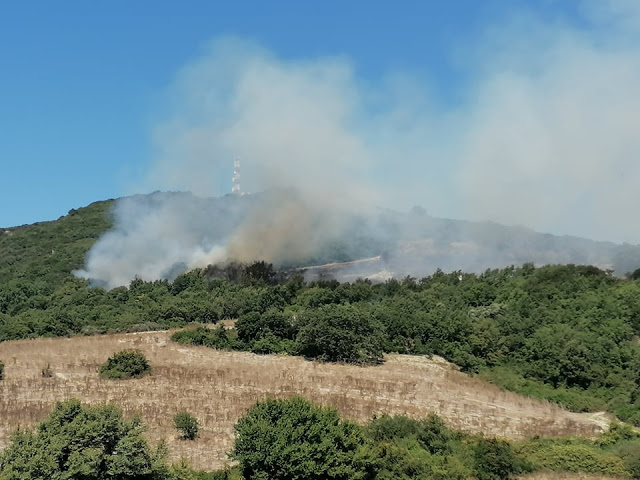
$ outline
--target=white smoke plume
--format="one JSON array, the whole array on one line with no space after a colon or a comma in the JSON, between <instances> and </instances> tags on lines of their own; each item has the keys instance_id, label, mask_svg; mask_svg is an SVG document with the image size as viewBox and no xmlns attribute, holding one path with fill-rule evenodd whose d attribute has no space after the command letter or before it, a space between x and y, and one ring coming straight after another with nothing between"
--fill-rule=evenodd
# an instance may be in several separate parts
<instances>
[{"instance_id":1,"label":"white smoke plume","mask_svg":"<svg viewBox=\"0 0 640 480\"><path fill-rule=\"evenodd\" d=\"M216 228L222 217L202 213L202 200L197 197L175 197L149 204L134 196L117 202L114 227L91 249L82 275L111 287L128 283L135 275L147 280L170 276L177 266L194 267L228 258L244 260L261 259L284 262L313 254L313 249L342 232L346 225L329 212L359 211L365 204L405 209L420 203L433 215L517 224L548 232L635 243L640 242L640 228L633 218L640 176L640 3L624 0L584 2L580 26L560 20L548 24L527 11L511 16L505 27L492 25L473 45L454 45L464 75L463 100L452 106L440 100L435 88L406 72L391 72L378 82L359 78L356 66L347 57L286 60L258 45L237 38L214 40L206 54L181 70L168 92L167 111L153 132L155 160L140 190L184 190L203 197L228 193L233 157L243 160L243 191L258 192L274 188L295 188L296 201L274 197L245 211L241 221L223 230Z\"/></svg>"}]
</instances>

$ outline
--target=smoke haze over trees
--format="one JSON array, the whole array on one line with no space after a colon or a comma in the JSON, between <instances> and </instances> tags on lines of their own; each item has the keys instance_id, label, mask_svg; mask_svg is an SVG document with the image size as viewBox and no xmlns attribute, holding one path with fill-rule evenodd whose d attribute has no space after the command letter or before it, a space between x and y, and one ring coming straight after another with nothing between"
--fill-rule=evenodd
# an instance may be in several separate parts
<instances>
[{"instance_id":1,"label":"smoke haze over trees","mask_svg":"<svg viewBox=\"0 0 640 480\"><path fill-rule=\"evenodd\" d=\"M640 15L635 2L581 3L584 28L560 22L549 22L525 12L515 13L505 26L487 29L474 47L455 45L462 80L457 100L444 99L428 80L408 72L388 71L375 82L362 80L357 66L348 57L284 58L256 43L235 37L216 38L201 56L182 68L166 91L166 99L152 135L155 157L137 191L158 189L188 191L205 198L229 192L233 157L242 159L242 187L245 192L273 192L258 202L241 202L242 218L226 216L238 211L206 211L205 201L177 195L152 201L141 197L126 198L115 207L115 229L100 240L91 253L83 276L100 280L111 286L124 284L137 274L146 279L172 277L174 265L193 267L226 259L246 261L261 259L286 264L312 259L319 249L348 232L353 213L370 213L380 206L406 212L417 203L437 217L489 220L550 232L611 241L639 243L640 235L634 213L636 184L640 183L640 91ZM478 267L507 265L508 259L539 260L496 253L496 262L477 261ZM133 271L127 266L135 258L145 261ZM462 254L471 258L474 246ZM379 244L388 239L375 237Z\"/></svg>"}]
</instances>

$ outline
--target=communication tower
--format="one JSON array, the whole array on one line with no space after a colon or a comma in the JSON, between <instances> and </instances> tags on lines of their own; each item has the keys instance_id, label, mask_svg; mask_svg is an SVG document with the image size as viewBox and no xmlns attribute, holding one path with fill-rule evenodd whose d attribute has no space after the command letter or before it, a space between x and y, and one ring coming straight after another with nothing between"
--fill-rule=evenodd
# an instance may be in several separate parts
<instances>
[{"instance_id":1,"label":"communication tower","mask_svg":"<svg viewBox=\"0 0 640 480\"><path fill-rule=\"evenodd\" d=\"M240 162L239 158L235 158L234 161L234 171L232 180L233 182L232 193L237 195L241 195L240 188Z\"/></svg>"}]
</instances>

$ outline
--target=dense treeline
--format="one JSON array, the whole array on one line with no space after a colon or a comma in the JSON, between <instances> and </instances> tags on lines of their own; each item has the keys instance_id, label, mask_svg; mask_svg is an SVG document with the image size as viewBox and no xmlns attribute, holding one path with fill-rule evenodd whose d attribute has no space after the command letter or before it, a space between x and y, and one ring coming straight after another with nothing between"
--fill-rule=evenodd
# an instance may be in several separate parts
<instances>
[{"instance_id":1,"label":"dense treeline","mask_svg":"<svg viewBox=\"0 0 640 480\"><path fill-rule=\"evenodd\" d=\"M362 426L340 418L337 410L312 404L302 398L295 397L288 399L267 399L254 405L235 425L235 445L230 455L238 465L220 472L194 472L185 461L168 466L166 446L162 443L153 449L142 434L145 426L139 418L126 419L114 405L84 406L74 399L58 403L51 414L34 431L22 430L15 433L6 449L0 453L0 476L3 480L108 479L133 480L315 480L446 480L503 480L526 472L545 470L600 474L640 479L640 435L628 426L617 424L594 440L574 438L538 438L512 443L499 439L467 434L450 429L435 414L423 419L382 416Z\"/></svg>"},{"instance_id":2,"label":"dense treeline","mask_svg":"<svg viewBox=\"0 0 640 480\"><path fill-rule=\"evenodd\" d=\"M83 267L86 254L99 237L112 226L111 210L113 199L94 203L81 209L69 211L68 215L51 222L43 222L0 230L0 285L13 282L27 284L36 289L55 289L71 276L72 271Z\"/></svg>"},{"instance_id":3,"label":"dense treeline","mask_svg":"<svg viewBox=\"0 0 640 480\"><path fill-rule=\"evenodd\" d=\"M366 365L384 361L383 353L437 354L505 388L554 401L578 411L607 409L626 421L640 426L640 268L622 279L593 267L568 265L536 268L529 264L476 274L439 272L421 279L408 278L377 284L362 280L347 284L329 280L306 283L296 271L282 272L263 262L217 266L180 275L171 282L134 280L129 286L108 290L91 286L69 273L82 266L86 251L110 225L108 202L99 202L52 222L14 228L0 233L0 340L187 327L174 335L175 341L266 354L302 355L309 358ZM283 445L285 451L316 459L328 452L329 465L303 465L298 478L373 478L382 479L463 478L493 479L537 469L615 474L640 478L640 440L635 432L618 425L596 440L537 438L514 444L450 431L436 416L421 420L382 417L361 428L338 418L337 413L299 401L251 409L257 423L241 422L237 428L238 440L251 433L270 424L268 413L284 409L276 418L312 419L308 430L339 441L314 445L290 428L262 433ZM163 478L175 480L237 478L297 478L263 471L273 453L273 442L264 443L265 459L259 458L259 445L235 452L240 468L218 473L194 473L186 465L166 466L163 449L151 450L140 435L142 428L138 420L123 420L114 408L84 409L74 402L60 406L37 432L18 431L9 448L0 453L0 478ZM624 264L636 265L636 247L628 247ZM211 326L224 319L235 319L235 326ZM330 451L336 444L348 447L345 451ZM92 435L112 429L113 436Z\"/></svg>"},{"instance_id":4,"label":"dense treeline","mask_svg":"<svg viewBox=\"0 0 640 480\"><path fill-rule=\"evenodd\" d=\"M367 364L381 361L383 353L437 354L506 388L553 400L577 411L607 409L638 426L640 420L640 282L616 278L594 267L568 265L537 268L530 265L488 271L481 275L439 272L422 279L391 280L384 283L321 281L305 283L300 275L283 275L261 261L249 266L236 265L184 273L171 282L134 280L128 288L88 288L84 281L68 277L56 289L44 284L15 280L0 285L0 340L155 329L182 326L192 323L215 323L223 319L237 319L235 329L195 329L176 334L176 341L264 353L298 354L323 360Z\"/></svg>"},{"instance_id":5,"label":"dense treeline","mask_svg":"<svg viewBox=\"0 0 640 480\"><path fill-rule=\"evenodd\" d=\"M640 283L615 278L593 267L573 266L550 266L537 269L525 264L523 267L489 271L479 276L460 273L445 274L440 272L418 281L410 278L374 285L366 281L344 284L332 281L303 284L298 277L272 287L245 286L255 304L239 306L233 317L238 317L234 330L201 328L176 333L174 339L181 342L265 353L298 354L322 360L367 363L380 361L383 352L440 355L459 365L466 371L478 373L503 386L535 396L551 399L576 410L609 409L625 420L640 424L640 347L637 338L640 333Z\"/></svg>"}]
</instances>

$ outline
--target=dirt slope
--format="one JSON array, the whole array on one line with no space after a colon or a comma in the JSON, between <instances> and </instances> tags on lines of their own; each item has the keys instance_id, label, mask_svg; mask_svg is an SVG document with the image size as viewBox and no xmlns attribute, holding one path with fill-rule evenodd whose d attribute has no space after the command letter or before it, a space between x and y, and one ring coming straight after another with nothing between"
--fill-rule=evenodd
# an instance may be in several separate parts
<instances>
[{"instance_id":1,"label":"dirt slope","mask_svg":"<svg viewBox=\"0 0 640 480\"><path fill-rule=\"evenodd\" d=\"M346 365L321 364L294 357L260 356L247 353L217 351L203 347L188 347L170 342L168 332L55 339L26 340L0 343L0 357L5 363L5 380L0 382L0 448L4 447L12 430L19 426L31 426L46 416L55 401L75 397L89 403L114 402L128 414L139 413L148 426L148 433L151 440L168 439L172 459L186 457L195 467L209 469L223 465L233 444L233 425L256 400L269 396L284 397L298 393L314 401L336 406L346 417L363 422L382 413L422 416L434 412L444 417L450 425L469 431L514 438L539 434L557 435L562 434L593 435L608 425L606 416L570 413L551 404L536 401L506 392L460 373L442 359L411 356L389 356L384 365L364 368ZM138 348L146 354L153 367L153 374L140 380L110 381L98 378L97 369L111 354L125 348ZM179 441L172 425L172 416L180 409L186 409L198 418L201 424L201 437L193 442ZM53 378L43 378L40 371L49 364L53 373Z\"/></svg>"}]
</instances>

